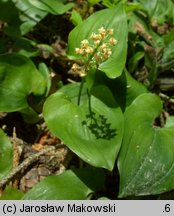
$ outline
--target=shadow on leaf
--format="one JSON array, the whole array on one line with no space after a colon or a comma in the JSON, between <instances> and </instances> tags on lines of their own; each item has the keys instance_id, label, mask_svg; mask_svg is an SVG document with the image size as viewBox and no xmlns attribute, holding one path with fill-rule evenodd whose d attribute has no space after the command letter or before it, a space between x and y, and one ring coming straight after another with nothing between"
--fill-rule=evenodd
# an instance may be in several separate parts
<instances>
[{"instance_id":1,"label":"shadow on leaf","mask_svg":"<svg viewBox=\"0 0 174 216\"><path fill-rule=\"evenodd\" d=\"M96 113L92 112L91 113L86 115L86 120L82 121L82 125L86 125L90 131L91 133L95 135L96 139L105 139L109 140L113 138L117 135L116 130L111 128L111 123L109 123L107 118L103 115L96 115Z\"/></svg>"}]
</instances>

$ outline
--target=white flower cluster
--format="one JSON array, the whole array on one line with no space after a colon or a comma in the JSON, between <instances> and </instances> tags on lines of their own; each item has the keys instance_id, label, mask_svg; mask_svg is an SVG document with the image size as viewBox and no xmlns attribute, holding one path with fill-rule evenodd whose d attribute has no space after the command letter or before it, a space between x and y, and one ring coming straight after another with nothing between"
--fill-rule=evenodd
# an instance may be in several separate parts
<instances>
[{"instance_id":1,"label":"white flower cluster","mask_svg":"<svg viewBox=\"0 0 174 216\"><path fill-rule=\"evenodd\" d=\"M82 77L86 76L87 71L92 68L97 68L100 64L108 59L112 54L112 47L116 45L117 44L117 40L113 37L112 36L114 33L113 29L106 29L102 27L98 29L98 34L92 32L91 37L90 35L90 40L85 39L81 41L80 48L75 48L75 52L83 57L83 66L79 65L76 63L74 63L71 69L71 73L78 76Z\"/></svg>"}]
</instances>

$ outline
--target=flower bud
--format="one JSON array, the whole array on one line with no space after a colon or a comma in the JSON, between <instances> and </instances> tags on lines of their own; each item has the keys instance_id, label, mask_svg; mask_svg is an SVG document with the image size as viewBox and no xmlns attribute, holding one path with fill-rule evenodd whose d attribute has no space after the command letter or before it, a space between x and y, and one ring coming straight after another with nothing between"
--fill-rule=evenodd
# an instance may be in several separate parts
<instances>
[{"instance_id":1,"label":"flower bud","mask_svg":"<svg viewBox=\"0 0 174 216\"><path fill-rule=\"evenodd\" d=\"M111 45L113 46L117 44L117 40L116 39L112 37L112 38L109 39L110 46Z\"/></svg>"},{"instance_id":2,"label":"flower bud","mask_svg":"<svg viewBox=\"0 0 174 216\"><path fill-rule=\"evenodd\" d=\"M85 39L81 41L81 48L85 48L89 45L89 41L86 39Z\"/></svg>"},{"instance_id":3,"label":"flower bud","mask_svg":"<svg viewBox=\"0 0 174 216\"><path fill-rule=\"evenodd\" d=\"M75 48L76 55L77 54L83 54L84 52L84 50L80 48Z\"/></svg>"},{"instance_id":4,"label":"flower bud","mask_svg":"<svg viewBox=\"0 0 174 216\"><path fill-rule=\"evenodd\" d=\"M98 31L104 38L106 34L106 29L103 28L105 27L102 27L98 29Z\"/></svg>"},{"instance_id":5,"label":"flower bud","mask_svg":"<svg viewBox=\"0 0 174 216\"><path fill-rule=\"evenodd\" d=\"M109 35L113 35L114 32L112 28L110 29L108 29L107 32Z\"/></svg>"}]
</instances>

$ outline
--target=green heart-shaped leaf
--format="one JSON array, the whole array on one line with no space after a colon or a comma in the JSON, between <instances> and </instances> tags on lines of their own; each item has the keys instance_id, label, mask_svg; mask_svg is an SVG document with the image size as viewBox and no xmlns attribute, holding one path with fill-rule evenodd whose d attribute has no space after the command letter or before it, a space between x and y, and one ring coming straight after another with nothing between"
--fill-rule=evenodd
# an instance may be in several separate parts
<instances>
[{"instance_id":1,"label":"green heart-shaped leaf","mask_svg":"<svg viewBox=\"0 0 174 216\"><path fill-rule=\"evenodd\" d=\"M7 186L0 197L0 200L19 200L23 197L24 193L21 191L15 188Z\"/></svg>"},{"instance_id":2,"label":"green heart-shaped leaf","mask_svg":"<svg viewBox=\"0 0 174 216\"><path fill-rule=\"evenodd\" d=\"M12 0L12 1L17 9L18 15L21 22L19 27L20 29L20 33L23 35L27 33L32 30L32 28L44 18L47 14L48 13L44 11L33 6L29 1L30 0ZM14 35L12 31L11 29L11 34ZM6 10L5 13L7 14Z\"/></svg>"},{"instance_id":3,"label":"green heart-shaped leaf","mask_svg":"<svg viewBox=\"0 0 174 216\"><path fill-rule=\"evenodd\" d=\"M72 8L73 7L73 3L69 3L65 5L62 0L51 0L53 1L41 0L37 1L29 0L30 3L34 6L39 9L50 13L55 15L62 14L66 12Z\"/></svg>"},{"instance_id":4,"label":"green heart-shaped leaf","mask_svg":"<svg viewBox=\"0 0 174 216\"><path fill-rule=\"evenodd\" d=\"M23 56L16 54L6 54L4 55L0 55L0 111L3 112L11 112L25 110L29 108L29 106L27 100L28 95L32 94L35 95L41 95L45 93L45 83L44 79L41 74L40 74L31 60Z\"/></svg>"},{"instance_id":5,"label":"green heart-shaped leaf","mask_svg":"<svg viewBox=\"0 0 174 216\"><path fill-rule=\"evenodd\" d=\"M69 36L68 51L68 53L69 57L78 59L79 57L75 52L75 48L81 47L80 46L80 42L85 39L89 39L92 33L93 32L97 33L99 28L103 26L107 29L112 28L113 28L114 32L114 33L113 37L119 42L113 48L111 57L106 61L102 63L99 67L100 70L106 73L107 76L111 78L115 78L121 75L123 69L125 65L127 48L127 21L126 14L124 10L124 6L122 4L118 4L116 8L109 9L105 9L95 13L83 22L73 29Z\"/></svg>"},{"instance_id":6,"label":"green heart-shaped leaf","mask_svg":"<svg viewBox=\"0 0 174 216\"><path fill-rule=\"evenodd\" d=\"M89 106L89 100L83 97L83 103L79 106L78 106L72 102L68 95L59 91L49 97L46 101L44 105L43 114L47 125L49 129L63 141L69 148L81 158L88 163L94 166L108 168L106 169L112 170L119 150L122 138L123 130L123 116L120 107L109 107L100 100L91 95L90 104ZM108 98L110 95L105 91ZM105 98L101 98L104 102Z\"/></svg>"},{"instance_id":7,"label":"green heart-shaped leaf","mask_svg":"<svg viewBox=\"0 0 174 216\"><path fill-rule=\"evenodd\" d=\"M12 168L12 160L13 156L12 145L8 139L3 131L3 130L0 129L0 179L1 179L7 175Z\"/></svg>"},{"instance_id":8,"label":"green heart-shaped leaf","mask_svg":"<svg viewBox=\"0 0 174 216\"><path fill-rule=\"evenodd\" d=\"M123 141L121 151L118 160L118 164L120 175L120 191L119 196L123 197L131 195L139 195L156 194L164 192L170 190L174 188L174 135L174 125L170 122L166 124L164 128L161 128L154 126L154 119L159 115L162 110L162 103L160 99L155 95L148 93L140 95L133 102L127 109L125 115L125 128Z\"/></svg>"},{"instance_id":9,"label":"green heart-shaped leaf","mask_svg":"<svg viewBox=\"0 0 174 216\"><path fill-rule=\"evenodd\" d=\"M143 1L145 0L136 0L136 2L139 2L144 8L147 12L148 16L149 14L150 19L155 20L159 23L162 24L165 22L169 21L173 23L174 7L174 3L170 0L164 0L166 1L160 0L152 0L154 1L149 0Z\"/></svg>"},{"instance_id":10,"label":"green heart-shaped leaf","mask_svg":"<svg viewBox=\"0 0 174 216\"><path fill-rule=\"evenodd\" d=\"M30 200L82 200L86 200L91 193L93 192L101 189L104 183L105 177L104 171L100 169L92 168L81 168L83 169L79 169L69 170L57 176L52 176L48 177L39 183L24 195L23 199Z\"/></svg>"}]
</instances>

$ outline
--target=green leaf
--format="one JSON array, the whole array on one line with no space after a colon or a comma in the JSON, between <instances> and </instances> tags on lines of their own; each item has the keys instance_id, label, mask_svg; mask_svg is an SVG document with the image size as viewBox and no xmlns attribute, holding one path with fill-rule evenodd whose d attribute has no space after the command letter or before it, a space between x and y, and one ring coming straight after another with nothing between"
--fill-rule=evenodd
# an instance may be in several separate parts
<instances>
[{"instance_id":1,"label":"green leaf","mask_svg":"<svg viewBox=\"0 0 174 216\"><path fill-rule=\"evenodd\" d=\"M174 29L172 29L172 30L167 33L168 34L163 35L163 40L164 38L165 45L167 45L173 42L174 38Z\"/></svg>"},{"instance_id":2,"label":"green leaf","mask_svg":"<svg viewBox=\"0 0 174 216\"><path fill-rule=\"evenodd\" d=\"M131 2L127 2L126 7L126 12L129 13L132 11L136 11L135 12L139 10L142 10L143 8L140 4Z\"/></svg>"},{"instance_id":3,"label":"green leaf","mask_svg":"<svg viewBox=\"0 0 174 216\"><path fill-rule=\"evenodd\" d=\"M151 19L157 20L159 22L157 23L163 24L165 22L172 21L173 24L174 22L174 3L170 0L152 0L154 1L149 0L143 1L145 0L137 0L135 1L141 3L142 7L143 5L144 7Z\"/></svg>"},{"instance_id":4,"label":"green leaf","mask_svg":"<svg viewBox=\"0 0 174 216\"><path fill-rule=\"evenodd\" d=\"M59 92L61 92L67 95L71 100L71 102L75 104L76 106L78 99L79 89L81 84L79 83L71 83L73 84L69 84L64 86L60 89L59 88ZM86 102L88 99L87 90L86 83L84 83L84 85L82 89L80 100L80 104L82 105L82 104L86 103Z\"/></svg>"},{"instance_id":5,"label":"green leaf","mask_svg":"<svg viewBox=\"0 0 174 216\"><path fill-rule=\"evenodd\" d=\"M39 50L36 46L36 43L34 41L27 39L23 37L15 37L17 38L13 38L14 42L13 48L16 52L17 49L17 53L24 56L29 57L38 56L39 54Z\"/></svg>"},{"instance_id":6,"label":"green leaf","mask_svg":"<svg viewBox=\"0 0 174 216\"><path fill-rule=\"evenodd\" d=\"M81 15L75 10L74 9L71 13L71 18L70 19L75 26L82 23L83 22L82 19Z\"/></svg>"},{"instance_id":7,"label":"green leaf","mask_svg":"<svg viewBox=\"0 0 174 216\"><path fill-rule=\"evenodd\" d=\"M24 195L23 192L19 191L18 189L12 188L8 186L7 186L0 197L0 200L20 200L23 196Z\"/></svg>"},{"instance_id":8,"label":"green leaf","mask_svg":"<svg viewBox=\"0 0 174 216\"><path fill-rule=\"evenodd\" d=\"M3 112L8 112L21 111L26 109L29 108L28 101L27 103L27 98L31 93L35 96L39 96L44 94L45 92L45 83L43 78L41 74L40 74L31 60L23 56L16 54L6 54L4 55L0 55L0 111Z\"/></svg>"},{"instance_id":9,"label":"green leaf","mask_svg":"<svg viewBox=\"0 0 174 216\"><path fill-rule=\"evenodd\" d=\"M19 11L21 12L19 17L22 23L20 26L20 30L22 35L26 34L28 32L38 23L47 15L47 12L41 10L35 7L31 4L29 0L12 0L18 10Z\"/></svg>"},{"instance_id":10,"label":"green leaf","mask_svg":"<svg viewBox=\"0 0 174 216\"><path fill-rule=\"evenodd\" d=\"M134 72L137 67L137 66L139 62L144 56L144 52L140 51L138 52L136 52L130 59L128 64L129 70L128 69L129 73L130 73Z\"/></svg>"},{"instance_id":11,"label":"green leaf","mask_svg":"<svg viewBox=\"0 0 174 216\"><path fill-rule=\"evenodd\" d=\"M97 191L101 189L104 183L105 177L103 170L98 169L94 168L83 168L81 169L77 169L65 171L63 174L56 176L52 176L48 177L39 183L24 195L23 199L28 200L82 200L86 200L91 193Z\"/></svg>"},{"instance_id":12,"label":"green leaf","mask_svg":"<svg viewBox=\"0 0 174 216\"><path fill-rule=\"evenodd\" d=\"M165 63L170 62L168 61L173 61L174 57L174 41L173 41L167 45L164 49L163 53L162 62ZM168 70L170 69L169 67ZM172 67L173 69L173 66Z\"/></svg>"},{"instance_id":13,"label":"green leaf","mask_svg":"<svg viewBox=\"0 0 174 216\"><path fill-rule=\"evenodd\" d=\"M89 4L94 5L98 3L99 2L101 1L99 0L88 0Z\"/></svg>"},{"instance_id":14,"label":"green leaf","mask_svg":"<svg viewBox=\"0 0 174 216\"><path fill-rule=\"evenodd\" d=\"M118 41L117 45L114 46L112 51L113 53L109 59L101 64L99 67L100 70L106 73L106 75L110 78L115 78L121 75L123 69L125 65L127 49L127 20L123 5L119 4L116 8L110 9L105 9L97 12L92 15L87 19L77 26L71 31L69 35L68 48L68 53L69 57L74 59L78 59L79 57L75 52L75 48L81 47L80 46L80 42L85 39L89 39L92 33L93 32L97 33L99 28L103 26L107 29L109 28L113 28L114 32L114 33L113 37Z\"/></svg>"},{"instance_id":15,"label":"green leaf","mask_svg":"<svg viewBox=\"0 0 174 216\"><path fill-rule=\"evenodd\" d=\"M73 7L73 3L69 3L65 5L62 0L53 0L49 1L45 0L36 0L38 1L29 0L30 4L31 4L37 8L44 11L48 12L52 14L57 15L63 14L69 10Z\"/></svg>"},{"instance_id":16,"label":"green leaf","mask_svg":"<svg viewBox=\"0 0 174 216\"><path fill-rule=\"evenodd\" d=\"M124 3L125 0L102 0L102 4L107 7L110 8L116 7L115 6L115 5L122 1Z\"/></svg>"},{"instance_id":17,"label":"green leaf","mask_svg":"<svg viewBox=\"0 0 174 216\"><path fill-rule=\"evenodd\" d=\"M11 37L11 36L0 40L0 54L3 54L9 52L9 45L8 45L10 42L10 49L11 49L15 52L16 52L21 55L28 57L38 56L39 54L39 49L40 48L36 47L36 42L32 41L34 40L27 39L23 37L19 36L20 37Z\"/></svg>"},{"instance_id":18,"label":"green leaf","mask_svg":"<svg viewBox=\"0 0 174 216\"><path fill-rule=\"evenodd\" d=\"M135 98L144 93L147 93L148 91L143 84L142 84L136 80L127 72L125 72L126 80L127 84L126 82L126 106L128 106L132 103Z\"/></svg>"},{"instance_id":19,"label":"green leaf","mask_svg":"<svg viewBox=\"0 0 174 216\"><path fill-rule=\"evenodd\" d=\"M104 99L99 100L99 99L91 95L90 103L88 99L79 106L75 104L71 100L68 96L60 91L56 93L51 95L46 101L44 105L43 114L47 125L50 130L56 135L75 153L81 158L88 163L94 166L106 168L112 170L120 147L123 131L123 116L121 111L119 107L108 107L105 103ZM111 93L105 97L111 97ZM102 91L102 86L99 90ZM76 102L77 100L77 94L76 96Z\"/></svg>"},{"instance_id":20,"label":"green leaf","mask_svg":"<svg viewBox=\"0 0 174 216\"><path fill-rule=\"evenodd\" d=\"M111 200L109 198L105 197L102 197L98 198L98 200Z\"/></svg>"},{"instance_id":21,"label":"green leaf","mask_svg":"<svg viewBox=\"0 0 174 216\"><path fill-rule=\"evenodd\" d=\"M174 157L174 141L173 136L174 128L173 123L166 124L165 128L160 128L154 125L154 119L159 115L162 110L162 103L160 98L153 94L149 93L147 94L143 94L136 98L126 111L125 114L125 128L122 146L120 154L118 160L118 165L120 176L120 188L119 197L124 197L132 195L140 195L157 194L165 192L174 189L174 163L173 165Z\"/></svg>"},{"instance_id":22,"label":"green leaf","mask_svg":"<svg viewBox=\"0 0 174 216\"><path fill-rule=\"evenodd\" d=\"M144 40L141 39L141 43L143 46L144 48L144 44L143 41L144 41L149 44L153 47L162 47L164 45L164 41L162 37L160 37L157 33L153 31L150 25L148 25L148 24L142 15L138 14L138 15L135 13L131 13L131 15L129 17L129 32L137 35L137 34L141 36Z\"/></svg>"},{"instance_id":23,"label":"green leaf","mask_svg":"<svg viewBox=\"0 0 174 216\"><path fill-rule=\"evenodd\" d=\"M20 26L21 22L19 18L18 11L13 2L9 1L3 2L5 1L0 1L0 20L7 22L7 25L4 29L5 33L11 36L15 36L20 35Z\"/></svg>"},{"instance_id":24,"label":"green leaf","mask_svg":"<svg viewBox=\"0 0 174 216\"><path fill-rule=\"evenodd\" d=\"M114 97L114 101L115 99L123 111L124 112L127 106L129 106L136 97L144 93L147 93L148 91L143 84L142 84L136 80L125 70L124 70L121 76L120 76L115 79L109 79L105 74L101 74L101 72L96 73L95 82L94 86L104 85L108 87L111 91ZM107 97L107 94L103 93L104 96ZM108 98L109 101L113 100L110 98Z\"/></svg>"},{"instance_id":25,"label":"green leaf","mask_svg":"<svg viewBox=\"0 0 174 216\"><path fill-rule=\"evenodd\" d=\"M39 71L42 75L44 77L47 88L45 95L46 96L48 96L51 86L51 79L50 75L49 70L46 64L42 62L42 63L39 64Z\"/></svg>"},{"instance_id":26,"label":"green leaf","mask_svg":"<svg viewBox=\"0 0 174 216\"><path fill-rule=\"evenodd\" d=\"M166 121L166 122L165 126L168 127L172 127L170 126L174 127L174 116L169 116Z\"/></svg>"},{"instance_id":27,"label":"green leaf","mask_svg":"<svg viewBox=\"0 0 174 216\"><path fill-rule=\"evenodd\" d=\"M12 168L12 160L13 156L12 145L3 131L3 130L0 129L0 179L1 179L7 175Z\"/></svg>"}]
</instances>

